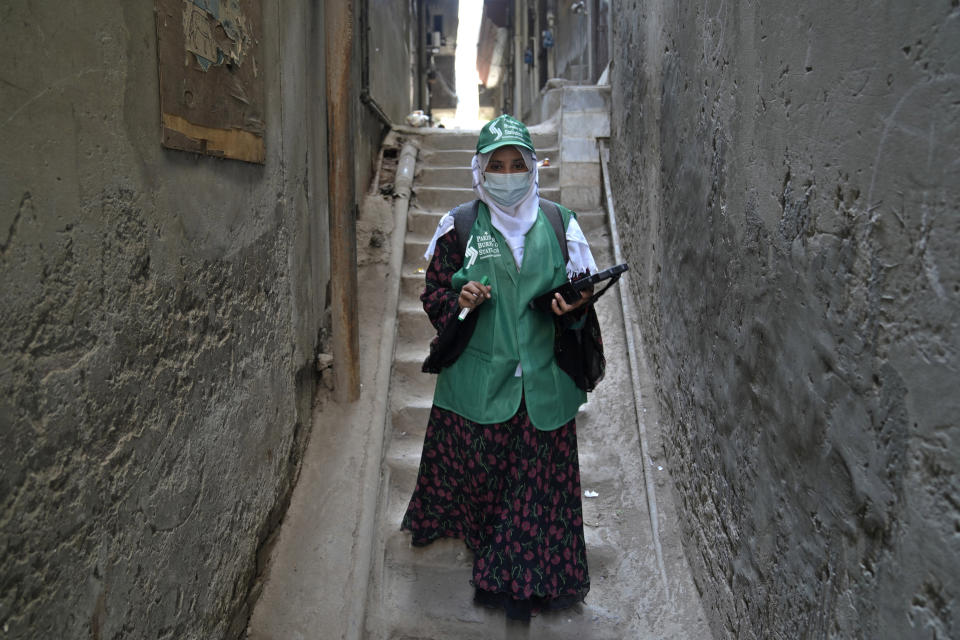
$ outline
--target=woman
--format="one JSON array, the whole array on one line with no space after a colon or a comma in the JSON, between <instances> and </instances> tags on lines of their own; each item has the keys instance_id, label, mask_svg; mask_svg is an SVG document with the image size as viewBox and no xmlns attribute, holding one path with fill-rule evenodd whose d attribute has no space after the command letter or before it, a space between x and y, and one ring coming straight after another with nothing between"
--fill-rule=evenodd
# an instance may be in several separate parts
<instances>
[{"instance_id":1,"label":"woman","mask_svg":"<svg viewBox=\"0 0 960 640\"><path fill-rule=\"evenodd\" d=\"M443 217L424 257L431 260L421 301L438 332L460 329L463 310L474 316L469 341L454 362L440 371L428 424L417 483L401 527L412 532L412 543L419 547L442 537L461 538L474 553L473 578L476 603L504 608L509 618L528 620L534 611L567 607L583 600L589 589L574 415L587 397L557 365L553 354L554 318L529 306L531 298L568 280L597 271L588 245L572 211L556 206L562 217L569 260L564 264L561 242L540 205L536 156L528 130L522 123L505 114L487 124L481 131L472 165L474 190L480 201L466 246L461 248L452 213ZM585 291L575 304L567 304L558 293L551 304L554 315L567 317L574 328L591 294Z\"/></svg>"}]
</instances>

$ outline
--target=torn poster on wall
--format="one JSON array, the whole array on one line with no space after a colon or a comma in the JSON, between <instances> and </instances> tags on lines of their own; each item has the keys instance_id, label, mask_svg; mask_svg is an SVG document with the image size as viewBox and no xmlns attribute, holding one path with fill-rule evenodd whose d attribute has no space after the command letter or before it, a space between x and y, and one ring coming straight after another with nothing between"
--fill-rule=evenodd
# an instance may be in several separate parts
<instances>
[{"instance_id":1,"label":"torn poster on wall","mask_svg":"<svg viewBox=\"0 0 960 640\"><path fill-rule=\"evenodd\" d=\"M166 147L258 163L265 161L264 82L261 69L260 44L261 14L259 0L157 0L158 56L162 121L162 144Z\"/></svg>"}]
</instances>

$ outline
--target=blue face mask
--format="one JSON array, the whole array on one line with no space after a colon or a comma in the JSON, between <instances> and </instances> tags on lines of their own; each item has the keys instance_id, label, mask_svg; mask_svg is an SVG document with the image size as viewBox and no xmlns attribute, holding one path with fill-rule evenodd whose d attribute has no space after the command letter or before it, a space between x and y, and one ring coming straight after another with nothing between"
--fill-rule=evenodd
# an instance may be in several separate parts
<instances>
[{"instance_id":1,"label":"blue face mask","mask_svg":"<svg viewBox=\"0 0 960 640\"><path fill-rule=\"evenodd\" d=\"M499 205L509 207L519 202L528 191L532 178L532 170L520 173L484 173L484 189Z\"/></svg>"}]
</instances>

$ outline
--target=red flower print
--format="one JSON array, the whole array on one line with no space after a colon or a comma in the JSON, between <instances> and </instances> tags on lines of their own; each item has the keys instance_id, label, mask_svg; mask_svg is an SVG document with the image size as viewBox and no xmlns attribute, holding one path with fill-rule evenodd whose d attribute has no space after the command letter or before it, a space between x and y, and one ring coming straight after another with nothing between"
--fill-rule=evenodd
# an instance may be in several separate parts
<instances>
[{"instance_id":1,"label":"red flower print","mask_svg":"<svg viewBox=\"0 0 960 640\"><path fill-rule=\"evenodd\" d=\"M441 537L458 538L464 541L475 557L471 583L478 588L528 599L534 596L584 595L590 587L584 551L582 507L577 456L576 429L572 422L552 432L540 432L532 425L523 403L514 418L499 424L476 424L452 412L435 407L430 412L416 485L401 526L412 533L414 544L426 544ZM448 295L449 277L461 264L452 261L453 270L439 264L440 245L427 275L428 286L423 301L435 328L453 320L455 297ZM455 246L455 233L450 233L448 246ZM444 251L445 261L452 252Z\"/></svg>"}]
</instances>

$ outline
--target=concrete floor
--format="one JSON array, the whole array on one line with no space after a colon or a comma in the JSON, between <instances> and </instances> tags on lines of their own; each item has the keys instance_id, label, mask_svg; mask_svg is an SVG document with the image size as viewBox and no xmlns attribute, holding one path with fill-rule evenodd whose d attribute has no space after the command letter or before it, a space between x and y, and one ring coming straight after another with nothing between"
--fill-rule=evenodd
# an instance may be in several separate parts
<instances>
[{"instance_id":1,"label":"concrete floor","mask_svg":"<svg viewBox=\"0 0 960 640\"><path fill-rule=\"evenodd\" d=\"M710 638L710 633L680 543L668 469L661 454L655 405L641 401L637 414L618 290L611 291L598 304L607 360L607 376L578 415L582 487L598 496L584 499L585 530L592 587L585 604L564 612L536 616L529 625L506 621L502 613L473 606L469 553L460 541L441 541L415 550L398 526L413 486L434 378L418 371L432 330L416 298L422 285L423 249L440 215L453 204L472 198L463 183L463 167L476 136L447 133L422 136L413 208L400 220L405 248L403 262L386 250L363 248L359 279L363 283L360 314L363 388L359 402L340 405L323 389L316 403L312 436L291 506L271 552L265 584L247 631L252 640L292 640L311 638ZM600 268L613 264L613 250L602 210L578 212ZM394 226L388 202L369 197L361 213L361 229ZM638 421L643 421L656 497L659 530L652 528L639 437ZM651 383L639 353L641 397L652 398ZM556 133L545 132L535 144L548 147L558 145ZM545 173L541 188L556 189L557 171ZM662 565L656 557L656 537L662 547Z\"/></svg>"}]
</instances>

